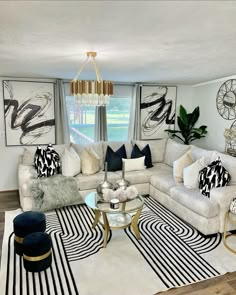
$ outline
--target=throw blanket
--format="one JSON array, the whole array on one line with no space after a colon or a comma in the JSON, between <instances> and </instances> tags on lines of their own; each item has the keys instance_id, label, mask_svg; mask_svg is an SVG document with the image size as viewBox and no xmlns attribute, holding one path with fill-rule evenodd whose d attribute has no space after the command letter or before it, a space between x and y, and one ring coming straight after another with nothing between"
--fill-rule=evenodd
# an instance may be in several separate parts
<instances>
[{"instance_id":1,"label":"throw blanket","mask_svg":"<svg viewBox=\"0 0 236 295\"><path fill-rule=\"evenodd\" d=\"M46 211L61 207L78 203L81 199L78 190L76 181L74 177L66 177L62 175L55 175L50 177L44 178L33 179L30 187L33 200L33 210Z\"/></svg>"}]
</instances>

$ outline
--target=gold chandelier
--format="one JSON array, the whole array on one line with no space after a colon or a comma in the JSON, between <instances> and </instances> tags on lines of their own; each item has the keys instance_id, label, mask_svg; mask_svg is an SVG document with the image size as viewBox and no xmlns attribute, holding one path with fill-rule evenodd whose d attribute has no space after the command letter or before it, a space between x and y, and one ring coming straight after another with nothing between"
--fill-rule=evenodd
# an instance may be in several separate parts
<instances>
[{"instance_id":1,"label":"gold chandelier","mask_svg":"<svg viewBox=\"0 0 236 295\"><path fill-rule=\"evenodd\" d=\"M108 104L110 96L113 95L113 82L107 81L102 80L101 76L96 63L95 58L98 54L95 52L87 52L87 58L80 68L77 74L74 79L70 83L70 92L75 98L77 102L81 105L87 105L104 106ZM84 67L88 61L90 57L93 63L96 75L97 80L93 81L89 80L77 80Z\"/></svg>"}]
</instances>

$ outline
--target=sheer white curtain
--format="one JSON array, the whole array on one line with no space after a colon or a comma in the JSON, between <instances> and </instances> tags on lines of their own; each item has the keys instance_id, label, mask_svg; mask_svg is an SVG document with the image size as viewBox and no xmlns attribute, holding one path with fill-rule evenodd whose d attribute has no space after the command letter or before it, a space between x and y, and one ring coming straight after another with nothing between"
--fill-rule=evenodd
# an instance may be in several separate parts
<instances>
[{"instance_id":1,"label":"sheer white curtain","mask_svg":"<svg viewBox=\"0 0 236 295\"><path fill-rule=\"evenodd\" d=\"M63 81L58 79L57 81L56 79L55 92L55 120L56 140L56 144L66 144L70 142L69 128L67 111L66 106L65 94L65 90Z\"/></svg>"},{"instance_id":2,"label":"sheer white curtain","mask_svg":"<svg viewBox=\"0 0 236 295\"><path fill-rule=\"evenodd\" d=\"M128 136L129 140L135 139L138 140L140 139L140 94L141 84L137 83L136 83L133 89L132 99L131 103L130 114L129 127L128 132Z\"/></svg>"}]
</instances>

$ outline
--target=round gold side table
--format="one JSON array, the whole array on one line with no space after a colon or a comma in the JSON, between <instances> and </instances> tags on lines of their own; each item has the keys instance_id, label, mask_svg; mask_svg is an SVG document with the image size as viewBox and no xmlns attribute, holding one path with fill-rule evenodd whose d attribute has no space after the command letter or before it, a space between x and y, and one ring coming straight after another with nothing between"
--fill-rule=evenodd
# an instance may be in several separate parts
<instances>
[{"instance_id":1,"label":"round gold side table","mask_svg":"<svg viewBox=\"0 0 236 295\"><path fill-rule=\"evenodd\" d=\"M228 223L229 221L235 223L236 223L236 214L234 214L229 211L227 213L226 211L225 218L224 231L223 240L224 246L230 251L235 254L236 254L236 248L235 250L228 246L227 244L227 240L229 237L236 236L236 233L230 234L229 232L227 235L227 231Z\"/></svg>"}]
</instances>

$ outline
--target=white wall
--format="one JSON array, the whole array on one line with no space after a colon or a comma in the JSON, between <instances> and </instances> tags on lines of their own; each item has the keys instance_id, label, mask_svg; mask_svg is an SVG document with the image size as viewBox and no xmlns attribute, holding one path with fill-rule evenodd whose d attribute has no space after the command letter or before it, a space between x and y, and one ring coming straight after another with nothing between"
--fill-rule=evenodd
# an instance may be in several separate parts
<instances>
[{"instance_id":1,"label":"white wall","mask_svg":"<svg viewBox=\"0 0 236 295\"><path fill-rule=\"evenodd\" d=\"M19 155L23 153L23 147L7 147L5 144L5 135L4 112L3 100L2 81L5 79L19 80L42 81L52 81L54 80L36 79L26 79L8 78L2 77L0 80L0 166L0 191L9 190L13 190L18 188L17 173L17 167ZM176 110L178 115L179 104L183 104L190 112L192 109L192 86L185 86L179 85L177 89L177 105Z\"/></svg>"},{"instance_id":2,"label":"white wall","mask_svg":"<svg viewBox=\"0 0 236 295\"><path fill-rule=\"evenodd\" d=\"M200 117L197 125L208 125L208 133L206 137L193 143L204 148L213 150L224 151L225 147L224 130L230 127L234 120L226 120L220 116L217 110L216 105L216 99L217 93L220 87L227 79L221 81L215 82L209 82L209 84L202 85L193 87L193 107L198 106L200 107Z\"/></svg>"},{"instance_id":3,"label":"white wall","mask_svg":"<svg viewBox=\"0 0 236 295\"><path fill-rule=\"evenodd\" d=\"M176 114L176 119L179 114L179 109L180 105L182 105L186 108L187 112L192 112L193 110L193 90L192 86L188 85L179 85L177 88L177 97ZM176 122L176 129L177 127L177 120Z\"/></svg>"},{"instance_id":4,"label":"white wall","mask_svg":"<svg viewBox=\"0 0 236 295\"><path fill-rule=\"evenodd\" d=\"M5 144L5 132L4 111L3 99L2 82L4 80L15 80L38 81L53 81L55 80L35 79L27 79L19 78L21 79L13 78L9 78L1 77L0 80L0 191L9 190L13 190L18 188L17 175L17 167L19 155L23 153L23 147L7 146Z\"/></svg>"}]
</instances>

